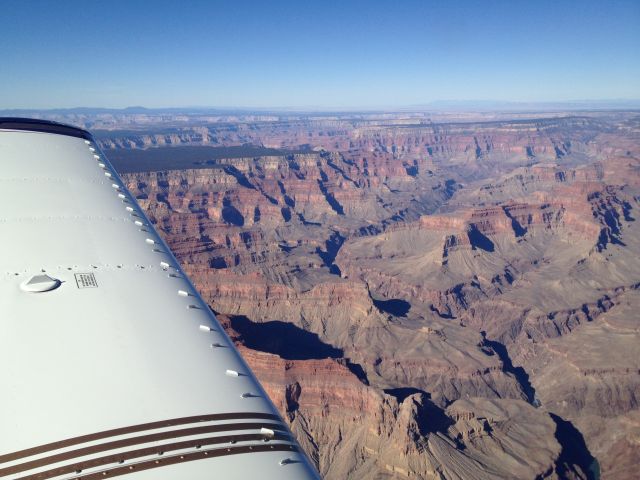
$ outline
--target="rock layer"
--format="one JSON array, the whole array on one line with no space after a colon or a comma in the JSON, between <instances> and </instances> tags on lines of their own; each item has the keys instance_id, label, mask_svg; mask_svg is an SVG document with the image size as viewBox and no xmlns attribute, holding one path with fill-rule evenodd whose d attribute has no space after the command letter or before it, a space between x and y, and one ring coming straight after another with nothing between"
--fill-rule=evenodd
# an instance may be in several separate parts
<instances>
[{"instance_id":1,"label":"rock layer","mask_svg":"<svg viewBox=\"0 0 640 480\"><path fill-rule=\"evenodd\" d=\"M632 113L602 113L575 117L438 123L412 117L243 121L157 136L114 132L101 141L106 148L138 148L170 141L185 144L239 145L249 142L270 147L297 149L305 143L311 153L227 159L178 171L152 171L125 175L126 181L213 309L221 313L232 336L325 478L598 478L633 478L639 458L638 400L640 393L638 290L640 283L640 126Z\"/></svg>"}]
</instances>

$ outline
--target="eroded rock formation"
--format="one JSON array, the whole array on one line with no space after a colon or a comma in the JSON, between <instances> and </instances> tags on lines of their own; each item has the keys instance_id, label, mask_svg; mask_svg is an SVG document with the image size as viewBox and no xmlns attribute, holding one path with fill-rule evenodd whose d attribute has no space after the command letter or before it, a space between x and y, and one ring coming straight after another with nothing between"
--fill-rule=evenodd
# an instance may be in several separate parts
<instances>
[{"instance_id":1,"label":"eroded rock formation","mask_svg":"<svg viewBox=\"0 0 640 480\"><path fill-rule=\"evenodd\" d=\"M125 179L213 309L220 313L234 339L325 478L599 478L634 478L639 450L640 346L640 223L640 129L632 114L594 114L587 117L465 123L326 119L211 126L171 137L114 134L103 139L104 147L142 147L167 143L238 145L248 142L278 148L311 147L309 153L227 159L176 171L152 171L125 175Z\"/></svg>"}]
</instances>

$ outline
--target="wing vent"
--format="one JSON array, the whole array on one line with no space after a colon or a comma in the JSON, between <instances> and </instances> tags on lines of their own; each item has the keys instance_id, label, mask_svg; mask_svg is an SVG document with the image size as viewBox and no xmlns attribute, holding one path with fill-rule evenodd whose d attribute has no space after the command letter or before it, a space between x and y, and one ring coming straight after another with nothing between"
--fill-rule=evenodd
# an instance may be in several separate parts
<instances>
[{"instance_id":1,"label":"wing vent","mask_svg":"<svg viewBox=\"0 0 640 480\"><path fill-rule=\"evenodd\" d=\"M33 293L41 293L53 290L59 287L62 282L45 274L39 274L31 277L20 285L20 287L23 291Z\"/></svg>"}]
</instances>

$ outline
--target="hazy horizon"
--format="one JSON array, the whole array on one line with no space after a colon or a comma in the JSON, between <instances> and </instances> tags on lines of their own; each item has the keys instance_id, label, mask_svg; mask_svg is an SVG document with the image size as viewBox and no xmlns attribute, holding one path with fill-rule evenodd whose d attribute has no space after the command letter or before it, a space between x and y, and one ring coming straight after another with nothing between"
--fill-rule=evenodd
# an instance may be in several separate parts
<instances>
[{"instance_id":1,"label":"hazy horizon","mask_svg":"<svg viewBox=\"0 0 640 480\"><path fill-rule=\"evenodd\" d=\"M50 107L5 108L0 108L0 112L90 112L146 112L153 113L168 112L201 113L205 112L224 113L232 112L255 113L400 113L459 112L536 112L549 112L603 110L633 110L640 109L640 98L634 99L606 99L551 101L522 102L503 100L442 100L412 105L359 105L337 106L299 105L243 106L200 105L162 106L128 105L124 106L104 107L89 105L81 105Z\"/></svg>"}]
</instances>

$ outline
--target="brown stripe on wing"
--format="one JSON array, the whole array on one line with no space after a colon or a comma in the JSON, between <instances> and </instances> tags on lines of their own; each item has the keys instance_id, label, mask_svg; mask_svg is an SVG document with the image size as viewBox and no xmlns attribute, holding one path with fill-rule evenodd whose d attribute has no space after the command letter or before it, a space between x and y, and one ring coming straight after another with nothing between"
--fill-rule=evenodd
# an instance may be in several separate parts
<instances>
[{"instance_id":1,"label":"brown stripe on wing","mask_svg":"<svg viewBox=\"0 0 640 480\"><path fill-rule=\"evenodd\" d=\"M278 444L270 445L244 446L206 450L137 463L133 465L125 466L99 472L74 477L74 480L95 480L118 476L180 463L211 458L241 454L276 451L299 452L299 448L293 445Z\"/></svg>"},{"instance_id":2,"label":"brown stripe on wing","mask_svg":"<svg viewBox=\"0 0 640 480\"><path fill-rule=\"evenodd\" d=\"M213 414L206 415L185 417L173 419L153 422L108 430L91 434L79 436L26 449L2 455L0 455L0 463L3 463L54 450L92 441L99 440L115 436L128 434L155 429L202 422L248 419L261 419L277 421L281 421L277 415L261 413L241 412L235 413Z\"/></svg>"},{"instance_id":3,"label":"brown stripe on wing","mask_svg":"<svg viewBox=\"0 0 640 480\"><path fill-rule=\"evenodd\" d=\"M160 432L112 441L56 454L14 465L0 469L0 476L9 475L60 462L102 452L151 442L209 433L234 431L239 430L253 430L265 428L287 432L287 428L281 424L259 422L260 423L232 423L192 427L183 429Z\"/></svg>"},{"instance_id":4,"label":"brown stripe on wing","mask_svg":"<svg viewBox=\"0 0 640 480\"><path fill-rule=\"evenodd\" d=\"M265 436L261 434L243 434L239 435L233 435L196 439L157 446L144 448L101 457L71 464L30 475L24 477L20 477L15 480L44 480L71 473L78 473L89 468L93 468L111 464L118 464L125 461L147 456L156 455L162 455L168 452L190 448L194 448L199 449L205 446L224 443L257 441L264 440ZM276 433L272 437L268 437L270 441L292 441L292 439L288 434Z\"/></svg>"}]
</instances>

